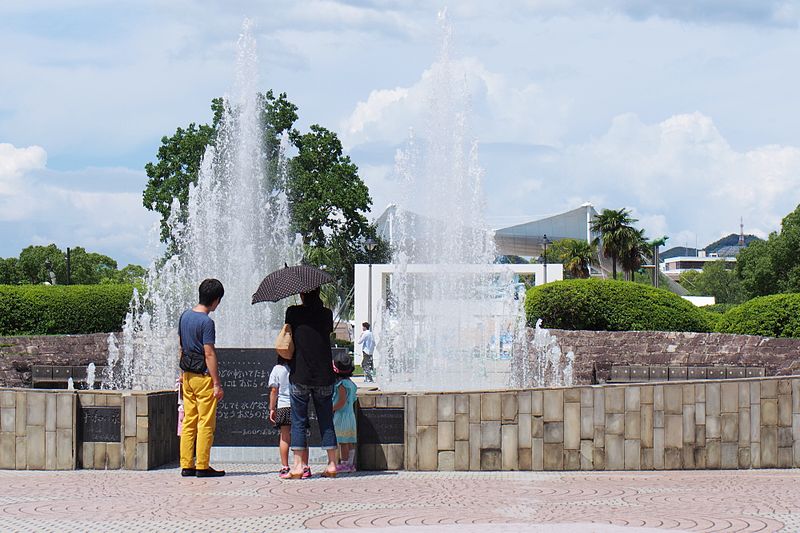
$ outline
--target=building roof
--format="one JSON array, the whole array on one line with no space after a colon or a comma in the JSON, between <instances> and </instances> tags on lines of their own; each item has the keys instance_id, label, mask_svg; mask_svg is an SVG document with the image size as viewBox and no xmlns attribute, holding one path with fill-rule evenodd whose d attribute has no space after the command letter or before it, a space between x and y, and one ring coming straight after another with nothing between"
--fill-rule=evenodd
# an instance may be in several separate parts
<instances>
[{"instance_id":1,"label":"building roof","mask_svg":"<svg viewBox=\"0 0 800 533\"><path fill-rule=\"evenodd\" d=\"M499 229L495 231L495 241L499 253L503 255L538 256L542 254L545 234L550 242L568 238L589 241L594 238L589 229L591 219L598 214L591 204L587 203L575 209L538 220Z\"/></svg>"}]
</instances>

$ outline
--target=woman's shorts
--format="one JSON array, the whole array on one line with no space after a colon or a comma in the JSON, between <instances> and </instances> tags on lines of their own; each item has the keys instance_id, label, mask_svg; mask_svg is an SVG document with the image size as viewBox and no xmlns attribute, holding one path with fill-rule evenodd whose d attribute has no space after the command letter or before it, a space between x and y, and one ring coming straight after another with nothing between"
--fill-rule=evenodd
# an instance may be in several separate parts
<instances>
[{"instance_id":1,"label":"woman's shorts","mask_svg":"<svg viewBox=\"0 0 800 533\"><path fill-rule=\"evenodd\" d=\"M283 426L291 426L291 407L283 407L276 410L275 423L275 427L279 428Z\"/></svg>"}]
</instances>

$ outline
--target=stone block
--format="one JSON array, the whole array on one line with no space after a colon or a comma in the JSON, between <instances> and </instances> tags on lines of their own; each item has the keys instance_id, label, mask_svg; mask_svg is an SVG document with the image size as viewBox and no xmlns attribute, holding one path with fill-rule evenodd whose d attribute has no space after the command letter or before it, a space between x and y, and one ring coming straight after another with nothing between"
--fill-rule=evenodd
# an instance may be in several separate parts
<instances>
[{"instance_id":1,"label":"stone block","mask_svg":"<svg viewBox=\"0 0 800 533\"><path fill-rule=\"evenodd\" d=\"M46 441L44 425L29 425L27 429L26 442L26 461L27 469L36 470L43 470L46 466ZM42 422L45 422L43 417L45 408L44 395L28 395L31 396L42 396L42 402L41 409L42 417Z\"/></svg>"},{"instance_id":2,"label":"stone block","mask_svg":"<svg viewBox=\"0 0 800 533\"><path fill-rule=\"evenodd\" d=\"M692 469L696 468L695 461L694 446L686 443L682 449L681 457L682 465L682 469Z\"/></svg>"},{"instance_id":3,"label":"stone block","mask_svg":"<svg viewBox=\"0 0 800 533\"><path fill-rule=\"evenodd\" d=\"M498 449L481 449L480 454L480 471L499 471L502 467L502 462L501 451Z\"/></svg>"},{"instance_id":4,"label":"stone block","mask_svg":"<svg viewBox=\"0 0 800 533\"><path fill-rule=\"evenodd\" d=\"M15 426L16 424L15 433L17 437L23 437L26 435L27 419L27 394L23 392L17 391L15 395L16 404L15 413ZM24 461L21 462L24 466Z\"/></svg>"},{"instance_id":5,"label":"stone block","mask_svg":"<svg viewBox=\"0 0 800 533\"><path fill-rule=\"evenodd\" d=\"M465 394L457 394L455 401L455 410L456 414L466 414L468 419L470 410L469 395Z\"/></svg>"},{"instance_id":6,"label":"stone block","mask_svg":"<svg viewBox=\"0 0 800 533\"><path fill-rule=\"evenodd\" d=\"M62 394L57 394L56 427L58 429L73 429L75 424L76 411L75 396L72 394Z\"/></svg>"},{"instance_id":7,"label":"stone block","mask_svg":"<svg viewBox=\"0 0 800 533\"><path fill-rule=\"evenodd\" d=\"M761 381L754 381L750 383L750 401L751 405L754 404L760 404L761 398Z\"/></svg>"},{"instance_id":8,"label":"stone block","mask_svg":"<svg viewBox=\"0 0 800 533\"><path fill-rule=\"evenodd\" d=\"M706 416L718 416L721 412L721 391L720 382L706 383Z\"/></svg>"},{"instance_id":9,"label":"stone block","mask_svg":"<svg viewBox=\"0 0 800 533\"><path fill-rule=\"evenodd\" d=\"M683 414L682 418L683 424L683 444L693 444L695 441L695 405L693 404L683 406Z\"/></svg>"},{"instance_id":10,"label":"stone block","mask_svg":"<svg viewBox=\"0 0 800 533\"><path fill-rule=\"evenodd\" d=\"M654 400L653 402L655 411L664 411L664 388L661 384L653 387L654 393Z\"/></svg>"},{"instance_id":11,"label":"stone block","mask_svg":"<svg viewBox=\"0 0 800 533\"><path fill-rule=\"evenodd\" d=\"M641 461L640 468L643 470L654 470L654 450L651 448L641 448Z\"/></svg>"},{"instance_id":12,"label":"stone block","mask_svg":"<svg viewBox=\"0 0 800 533\"><path fill-rule=\"evenodd\" d=\"M654 402L654 390L653 386L641 386L640 389L640 403L643 405L652 405Z\"/></svg>"},{"instance_id":13,"label":"stone block","mask_svg":"<svg viewBox=\"0 0 800 533\"><path fill-rule=\"evenodd\" d=\"M449 394L442 394L437 397L437 414L439 422L445 421L450 422L454 422L455 410L455 395Z\"/></svg>"},{"instance_id":14,"label":"stone block","mask_svg":"<svg viewBox=\"0 0 800 533\"><path fill-rule=\"evenodd\" d=\"M13 407L8 407L4 408L0 408L0 432L9 432L13 434L16 428L16 409Z\"/></svg>"},{"instance_id":15,"label":"stone block","mask_svg":"<svg viewBox=\"0 0 800 533\"><path fill-rule=\"evenodd\" d=\"M623 435L624 433L625 415L622 413L611 413L606 415L606 419L605 430L606 435Z\"/></svg>"},{"instance_id":16,"label":"stone block","mask_svg":"<svg viewBox=\"0 0 800 533\"><path fill-rule=\"evenodd\" d=\"M795 413L800 414L800 379L793 379L792 382L792 412Z\"/></svg>"},{"instance_id":17,"label":"stone block","mask_svg":"<svg viewBox=\"0 0 800 533\"><path fill-rule=\"evenodd\" d=\"M706 408L705 403L695 403L695 421L696 425L704 425L706 416Z\"/></svg>"},{"instance_id":18,"label":"stone block","mask_svg":"<svg viewBox=\"0 0 800 533\"><path fill-rule=\"evenodd\" d=\"M439 451L454 450L455 446L455 437L454 422L450 422L440 421L438 425L438 437L437 442Z\"/></svg>"},{"instance_id":19,"label":"stone block","mask_svg":"<svg viewBox=\"0 0 800 533\"><path fill-rule=\"evenodd\" d=\"M454 430L455 432L455 440L457 441L461 440L465 441L469 440L469 415L462 413L457 413L455 416Z\"/></svg>"},{"instance_id":20,"label":"stone block","mask_svg":"<svg viewBox=\"0 0 800 533\"><path fill-rule=\"evenodd\" d=\"M469 394L469 406L470 423L479 423L481 420L481 394Z\"/></svg>"},{"instance_id":21,"label":"stone block","mask_svg":"<svg viewBox=\"0 0 800 533\"><path fill-rule=\"evenodd\" d=\"M721 384L721 413L732 413L737 412L738 408L739 398L738 389L740 385L736 382L727 382Z\"/></svg>"},{"instance_id":22,"label":"stone block","mask_svg":"<svg viewBox=\"0 0 800 533\"><path fill-rule=\"evenodd\" d=\"M593 407L593 399L594 395L592 389L588 387L584 387L580 389L580 403L582 408L589 408Z\"/></svg>"},{"instance_id":23,"label":"stone block","mask_svg":"<svg viewBox=\"0 0 800 533\"><path fill-rule=\"evenodd\" d=\"M792 468L792 448L790 447L788 448L779 448L778 453L778 468Z\"/></svg>"},{"instance_id":24,"label":"stone block","mask_svg":"<svg viewBox=\"0 0 800 533\"><path fill-rule=\"evenodd\" d=\"M437 467L438 471L455 471L455 451L439 451L438 456Z\"/></svg>"},{"instance_id":25,"label":"stone block","mask_svg":"<svg viewBox=\"0 0 800 533\"><path fill-rule=\"evenodd\" d=\"M664 430L665 440L665 449L676 448L682 448L683 444L683 417L679 415L665 415L665 426Z\"/></svg>"},{"instance_id":26,"label":"stone block","mask_svg":"<svg viewBox=\"0 0 800 533\"><path fill-rule=\"evenodd\" d=\"M544 443L556 443L563 444L564 440L564 422L544 422Z\"/></svg>"},{"instance_id":27,"label":"stone block","mask_svg":"<svg viewBox=\"0 0 800 533\"><path fill-rule=\"evenodd\" d=\"M605 390L605 413L624 413L625 409L625 388L621 387L610 387Z\"/></svg>"},{"instance_id":28,"label":"stone block","mask_svg":"<svg viewBox=\"0 0 800 533\"><path fill-rule=\"evenodd\" d=\"M624 440L624 466L625 470L639 470L641 467L641 448L640 441L637 439Z\"/></svg>"},{"instance_id":29,"label":"stone block","mask_svg":"<svg viewBox=\"0 0 800 533\"><path fill-rule=\"evenodd\" d=\"M795 468L800 467L800 442L796 442L793 446L793 467Z\"/></svg>"},{"instance_id":30,"label":"stone block","mask_svg":"<svg viewBox=\"0 0 800 533\"><path fill-rule=\"evenodd\" d=\"M750 407L748 403L746 410L744 407L739 411L738 418L739 419L738 426L738 441L740 447L749 447L750 441Z\"/></svg>"},{"instance_id":31,"label":"stone block","mask_svg":"<svg viewBox=\"0 0 800 533\"><path fill-rule=\"evenodd\" d=\"M795 414L793 415L792 438L795 443L800 443L800 414Z\"/></svg>"},{"instance_id":32,"label":"stone block","mask_svg":"<svg viewBox=\"0 0 800 533\"><path fill-rule=\"evenodd\" d=\"M49 395L45 393L40 393L26 392L27 402L26 408L27 426L42 426L44 431L46 416L46 397Z\"/></svg>"},{"instance_id":33,"label":"stone block","mask_svg":"<svg viewBox=\"0 0 800 533\"><path fill-rule=\"evenodd\" d=\"M694 430L695 434L695 443L699 446L704 446L706 441L706 425L696 425Z\"/></svg>"},{"instance_id":34,"label":"stone block","mask_svg":"<svg viewBox=\"0 0 800 533\"><path fill-rule=\"evenodd\" d=\"M580 470L593 470L593 450L594 452L593 442L590 440L582 440L580 444Z\"/></svg>"},{"instance_id":35,"label":"stone block","mask_svg":"<svg viewBox=\"0 0 800 533\"><path fill-rule=\"evenodd\" d=\"M99 470L105 470L107 467L107 452L106 454L107 443L95 443L94 449L93 468ZM138 444L137 447L137 470L146 470L146 463L144 468L139 467L139 460L138 453L139 455ZM144 450L145 456L147 450L146 445L145 445Z\"/></svg>"},{"instance_id":36,"label":"stone block","mask_svg":"<svg viewBox=\"0 0 800 533\"><path fill-rule=\"evenodd\" d=\"M534 438L532 443L532 447L531 451L532 455L532 470L537 471L544 471L544 447L543 439Z\"/></svg>"},{"instance_id":37,"label":"stone block","mask_svg":"<svg viewBox=\"0 0 800 533\"><path fill-rule=\"evenodd\" d=\"M45 430L49 432L54 432L56 429L56 411L57 399L59 395L58 393L50 393L45 395Z\"/></svg>"},{"instance_id":38,"label":"stone block","mask_svg":"<svg viewBox=\"0 0 800 533\"><path fill-rule=\"evenodd\" d=\"M683 405L695 403L695 388L694 384L683 384L682 387L682 401Z\"/></svg>"},{"instance_id":39,"label":"stone block","mask_svg":"<svg viewBox=\"0 0 800 533\"><path fill-rule=\"evenodd\" d=\"M15 451L16 455L15 462L15 468L18 470L23 470L27 468L27 440L25 436L15 436Z\"/></svg>"},{"instance_id":40,"label":"stone block","mask_svg":"<svg viewBox=\"0 0 800 533\"><path fill-rule=\"evenodd\" d=\"M437 395L429 394L416 397L416 404L417 426L435 426L438 421Z\"/></svg>"},{"instance_id":41,"label":"stone block","mask_svg":"<svg viewBox=\"0 0 800 533\"><path fill-rule=\"evenodd\" d=\"M466 471L470 470L470 443L466 441L456 441L455 446L455 453L454 466L456 471Z\"/></svg>"},{"instance_id":42,"label":"stone block","mask_svg":"<svg viewBox=\"0 0 800 533\"><path fill-rule=\"evenodd\" d=\"M531 414L535 416L543 416L543 391L540 390L536 391L531 391Z\"/></svg>"},{"instance_id":43,"label":"stone block","mask_svg":"<svg viewBox=\"0 0 800 533\"><path fill-rule=\"evenodd\" d=\"M564 470L569 471L576 471L581 469L581 460L579 448L575 450L564 450Z\"/></svg>"},{"instance_id":44,"label":"stone block","mask_svg":"<svg viewBox=\"0 0 800 533\"><path fill-rule=\"evenodd\" d=\"M653 406L650 404L643 404L640 413L640 434L641 444L643 448L653 448L653 432L654 428L653 411Z\"/></svg>"},{"instance_id":45,"label":"stone block","mask_svg":"<svg viewBox=\"0 0 800 533\"><path fill-rule=\"evenodd\" d=\"M481 421L501 421L501 394L497 393L485 393L481 395Z\"/></svg>"},{"instance_id":46,"label":"stone block","mask_svg":"<svg viewBox=\"0 0 800 533\"><path fill-rule=\"evenodd\" d=\"M16 468L16 434L12 431L2 431L0 434L0 469L10 469L12 470Z\"/></svg>"},{"instance_id":47,"label":"stone block","mask_svg":"<svg viewBox=\"0 0 800 533\"><path fill-rule=\"evenodd\" d=\"M580 413L580 439L592 439L594 431L594 416L592 407L581 406Z\"/></svg>"},{"instance_id":48,"label":"stone block","mask_svg":"<svg viewBox=\"0 0 800 533\"><path fill-rule=\"evenodd\" d=\"M761 381L761 395L762 401L764 398L771 399L777 399L777 389L778 381L773 379L768 379Z\"/></svg>"},{"instance_id":49,"label":"stone block","mask_svg":"<svg viewBox=\"0 0 800 533\"><path fill-rule=\"evenodd\" d=\"M136 427L136 435L138 443L145 443L149 442L149 421L148 417L144 416L137 416Z\"/></svg>"},{"instance_id":50,"label":"stone block","mask_svg":"<svg viewBox=\"0 0 800 533\"><path fill-rule=\"evenodd\" d=\"M119 443L106 443L107 467L110 470L119 470L122 466L122 445Z\"/></svg>"},{"instance_id":51,"label":"stone block","mask_svg":"<svg viewBox=\"0 0 800 533\"><path fill-rule=\"evenodd\" d=\"M543 438L544 434L544 426L543 417L539 416L533 416L531 420L531 432L532 438Z\"/></svg>"},{"instance_id":52,"label":"stone block","mask_svg":"<svg viewBox=\"0 0 800 533\"><path fill-rule=\"evenodd\" d=\"M695 387L695 403L705 403L706 399L706 391L704 383L697 383L693 386Z\"/></svg>"},{"instance_id":53,"label":"stone block","mask_svg":"<svg viewBox=\"0 0 800 533\"><path fill-rule=\"evenodd\" d=\"M746 382L738 382L738 396L739 408L749 408L750 404L750 383Z\"/></svg>"},{"instance_id":54,"label":"stone block","mask_svg":"<svg viewBox=\"0 0 800 533\"><path fill-rule=\"evenodd\" d=\"M358 446L357 455L357 464L359 470L377 470L376 451L379 447L378 445L368 444L363 444ZM134 469L135 467L135 459L134 461ZM134 456L135 458L135 451Z\"/></svg>"},{"instance_id":55,"label":"stone block","mask_svg":"<svg viewBox=\"0 0 800 533\"><path fill-rule=\"evenodd\" d=\"M565 388L564 391L564 403L579 403L581 398L581 389L577 388Z\"/></svg>"},{"instance_id":56,"label":"stone block","mask_svg":"<svg viewBox=\"0 0 800 533\"><path fill-rule=\"evenodd\" d=\"M605 428L601 426L594 428L593 443L593 447L603 449L605 445Z\"/></svg>"},{"instance_id":57,"label":"stone block","mask_svg":"<svg viewBox=\"0 0 800 533\"><path fill-rule=\"evenodd\" d=\"M150 464L149 459L149 448L147 443L137 443L136 448L136 463L135 470L147 470ZM377 462L377 452L376 454L376 468L380 470L380 466ZM377 445L376 448L380 448Z\"/></svg>"},{"instance_id":58,"label":"stone block","mask_svg":"<svg viewBox=\"0 0 800 533\"><path fill-rule=\"evenodd\" d=\"M762 398L761 403L761 409L760 413L762 426L778 426L778 408L777 399L768 399Z\"/></svg>"},{"instance_id":59,"label":"stone block","mask_svg":"<svg viewBox=\"0 0 800 533\"><path fill-rule=\"evenodd\" d=\"M137 416L147 416L148 412L148 399L147 395L141 394L133 396L136 398L136 410Z\"/></svg>"},{"instance_id":60,"label":"stone block","mask_svg":"<svg viewBox=\"0 0 800 533\"><path fill-rule=\"evenodd\" d=\"M532 405L531 400L531 391L519 391L517 395L518 410L519 414L531 414L531 409Z\"/></svg>"},{"instance_id":61,"label":"stone block","mask_svg":"<svg viewBox=\"0 0 800 533\"><path fill-rule=\"evenodd\" d=\"M761 459L760 463L762 468L773 468L777 467L778 461L778 428L774 426L770 427L762 426L761 429L760 448L761 452Z\"/></svg>"},{"instance_id":62,"label":"stone block","mask_svg":"<svg viewBox=\"0 0 800 533\"><path fill-rule=\"evenodd\" d=\"M0 408L14 408L16 405L15 391L7 390L9 391L0 391Z\"/></svg>"},{"instance_id":63,"label":"stone block","mask_svg":"<svg viewBox=\"0 0 800 533\"><path fill-rule=\"evenodd\" d=\"M606 434L605 445L605 460L606 470L623 470L625 466L625 450L624 439L622 435L614 435Z\"/></svg>"},{"instance_id":64,"label":"stone block","mask_svg":"<svg viewBox=\"0 0 800 533\"><path fill-rule=\"evenodd\" d=\"M720 468L725 469L737 469L739 462L739 449L737 443L722 442L720 448Z\"/></svg>"},{"instance_id":65,"label":"stone block","mask_svg":"<svg viewBox=\"0 0 800 533\"><path fill-rule=\"evenodd\" d=\"M123 435L126 437L136 437L136 418L137 420L136 411L136 398L132 396L124 396L123 417ZM133 466L129 467L126 462L126 469L133 469Z\"/></svg>"},{"instance_id":66,"label":"stone block","mask_svg":"<svg viewBox=\"0 0 800 533\"><path fill-rule=\"evenodd\" d=\"M792 423L792 400L791 395L779 394L778 401L778 425L782 427L791 427Z\"/></svg>"},{"instance_id":67,"label":"stone block","mask_svg":"<svg viewBox=\"0 0 800 533\"><path fill-rule=\"evenodd\" d=\"M501 416L504 424L515 423L517 422L518 408L517 397L517 393L504 393L501 398Z\"/></svg>"},{"instance_id":68,"label":"stone block","mask_svg":"<svg viewBox=\"0 0 800 533\"><path fill-rule=\"evenodd\" d=\"M375 398L375 408L388 408L388 394L378 394ZM376 458L378 452L376 447ZM140 416L137 409L137 416ZM376 459L376 465L378 464L378 460ZM137 405L138 408L138 402Z\"/></svg>"},{"instance_id":69,"label":"stone block","mask_svg":"<svg viewBox=\"0 0 800 533\"><path fill-rule=\"evenodd\" d=\"M606 470L605 463L605 453L604 448L594 448L593 453L593 464L594 470Z\"/></svg>"},{"instance_id":70,"label":"stone block","mask_svg":"<svg viewBox=\"0 0 800 533\"><path fill-rule=\"evenodd\" d=\"M122 398L121 394L115 393L105 393L106 402L106 406L121 406L122 402ZM395 407L403 407L403 405L401 404Z\"/></svg>"},{"instance_id":71,"label":"stone block","mask_svg":"<svg viewBox=\"0 0 800 533\"><path fill-rule=\"evenodd\" d=\"M80 447L80 468L85 469L93 469L94 465L94 443L90 442L83 442Z\"/></svg>"},{"instance_id":72,"label":"stone block","mask_svg":"<svg viewBox=\"0 0 800 533\"><path fill-rule=\"evenodd\" d=\"M531 448L532 434L531 415L528 413L520 413L518 424L519 429L518 434L519 435L518 444L518 448Z\"/></svg>"},{"instance_id":73,"label":"stone block","mask_svg":"<svg viewBox=\"0 0 800 533\"><path fill-rule=\"evenodd\" d=\"M782 379L778 381L778 395L786 394L787 395L791 394L791 381L787 379Z\"/></svg>"},{"instance_id":74,"label":"stone block","mask_svg":"<svg viewBox=\"0 0 800 533\"><path fill-rule=\"evenodd\" d=\"M670 448L666 448L664 456L664 469L669 470L677 470L682 469L682 449Z\"/></svg>"},{"instance_id":75,"label":"stone block","mask_svg":"<svg viewBox=\"0 0 800 533\"><path fill-rule=\"evenodd\" d=\"M383 471L388 470L388 447L391 445L387 445L375 444L377 445L372 445L374 449L374 461L373 466L374 470ZM387 396L383 395L383 402L379 396L376 400L376 405L380 407L385 407L389 403L385 401Z\"/></svg>"},{"instance_id":76,"label":"stone block","mask_svg":"<svg viewBox=\"0 0 800 533\"><path fill-rule=\"evenodd\" d=\"M664 426L664 419L665 415L663 411L654 411L653 418L653 422L654 428L663 428Z\"/></svg>"},{"instance_id":77,"label":"stone block","mask_svg":"<svg viewBox=\"0 0 800 533\"><path fill-rule=\"evenodd\" d=\"M436 426L418 426L417 431L417 448L418 466L419 470L428 471L433 471L437 470L438 460L438 430Z\"/></svg>"},{"instance_id":78,"label":"stone block","mask_svg":"<svg viewBox=\"0 0 800 533\"><path fill-rule=\"evenodd\" d=\"M626 412L624 416L624 433L625 439L640 439L641 437L640 425L641 419L640 411L632 411L630 412Z\"/></svg>"},{"instance_id":79,"label":"stone block","mask_svg":"<svg viewBox=\"0 0 800 533\"><path fill-rule=\"evenodd\" d=\"M559 443L544 443L543 456L543 466L545 471L559 470L563 470L564 462L564 454L563 445Z\"/></svg>"},{"instance_id":80,"label":"stone block","mask_svg":"<svg viewBox=\"0 0 800 533\"><path fill-rule=\"evenodd\" d=\"M56 438L56 468L60 470L70 470L75 469L76 465L75 454L75 444L74 433L72 429L66 429L60 428L55 432ZM119 448L119 444L115 444Z\"/></svg>"},{"instance_id":81,"label":"stone block","mask_svg":"<svg viewBox=\"0 0 800 533\"><path fill-rule=\"evenodd\" d=\"M751 468L761 468L760 457L761 459L760 443L751 443L750 451L751 461Z\"/></svg>"},{"instance_id":82,"label":"stone block","mask_svg":"<svg viewBox=\"0 0 800 533\"><path fill-rule=\"evenodd\" d=\"M56 470L57 457L56 438L56 431L45 431L45 470Z\"/></svg>"},{"instance_id":83,"label":"stone block","mask_svg":"<svg viewBox=\"0 0 800 533\"><path fill-rule=\"evenodd\" d=\"M136 460L137 444L135 436L126 436L124 439L124 450L123 454L125 469L130 470L135 470L136 466ZM359 446L359 465L364 465L360 456L363 449L367 449L367 446ZM374 457L370 462L370 463L374 462Z\"/></svg>"},{"instance_id":84,"label":"stone block","mask_svg":"<svg viewBox=\"0 0 800 533\"><path fill-rule=\"evenodd\" d=\"M721 416L706 416L706 439L721 439Z\"/></svg>"},{"instance_id":85,"label":"stone block","mask_svg":"<svg viewBox=\"0 0 800 533\"><path fill-rule=\"evenodd\" d=\"M543 398L544 406L543 414L545 422L559 422L563 421L563 390L545 390Z\"/></svg>"},{"instance_id":86,"label":"stone block","mask_svg":"<svg viewBox=\"0 0 800 533\"><path fill-rule=\"evenodd\" d=\"M480 470L481 431L481 427L480 423L470 423L469 457L470 470L475 471Z\"/></svg>"},{"instance_id":87,"label":"stone block","mask_svg":"<svg viewBox=\"0 0 800 533\"><path fill-rule=\"evenodd\" d=\"M406 437L416 437L417 419L416 409L417 403L415 396L407 396L405 403L405 417Z\"/></svg>"},{"instance_id":88,"label":"stone block","mask_svg":"<svg viewBox=\"0 0 800 533\"><path fill-rule=\"evenodd\" d=\"M594 426L603 426L605 422L605 397L604 388L599 387L593 390L593 404Z\"/></svg>"},{"instance_id":89,"label":"stone block","mask_svg":"<svg viewBox=\"0 0 800 533\"><path fill-rule=\"evenodd\" d=\"M376 399L375 401L376 396L373 394L362 394L358 398L359 407L364 408L375 408ZM409 398L415 398L414 396Z\"/></svg>"},{"instance_id":90,"label":"stone block","mask_svg":"<svg viewBox=\"0 0 800 533\"><path fill-rule=\"evenodd\" d=\"M386 407L391 408L404 408L404 395L400 394L393 394L387 396L387 403ZM109 402L114 398L112 396L108 398Z\"/></svg>"},{"instance_id":91,"label":"stone block","mask_svg":"<svg viewBox=\"0 0 800 533\"><path fill-rule=\"evenodd\" d=\"M524 471L532 471L532 448L519 448L518 451L519 466L519 470Z\"/></svg>"},{"instance_id":92,"label":"stone block","mask_svg":"<svg viewBox=\"0 0 800 533\"><path fill-rule=\"evenodd\" d=\"M625 411L639 411L641 403L641 391L640 387L631 386L625 388Z\"/></svg>"},{"instance_id":93,"label":"stone block","mask_svg":"<svg viewBox=\"0 0 800 533\"><path fill-rule=\"evenodd\" d=\"M503 470L518 470L519 466L518 449L519 449L518 442L519 438L517 425L502 425L501 457Z\"/></svg>"},{"instance_id":94,"label":"stone block","mask_svg":"<svg viewBox=\"0 0 800 533\"><path fill-rule=\"evenodd\" d=\"M792 434L792 429L790 428L778 427L778 447L790 447L793 445L794 441Z\"/></svg>"},{"instance_id":95,"label":"stone block","mask_svg":"<svg viewBox=\"0 0 800 533\"><path fill-rule=\"evenodd\" d=\"M566 450L579 450L581 437L581 409L579 403L565 403L564 408L564 446Z\"/></svg>"},{"instance_id":96,"label":"stone block","mask_svg":"<svg viewBox=\"0 0 800 533\"><path fill-rule=\"evenodd\" d=\"M501 443L501 422L499 421L485 421L480 423L481 433L480 445L482 449L487 448L500 449Z\"/></svg>"},{"instance_id":97,"label":"stone block","mask_svg":"<svg viewBox=\"0 0 800 533\"><path fill-rule=\"evenodd\" d=\"M683 394L681 385L668 385L664 387L664 411L666 415L671 415L682 414L682 403Z\"/></svg>"},{"instance_id":98,"label":"stone block","mask_svg":"<svg viewBox=\"0 0 800 533\"><path fill-rule=\"evenodd\" d=\"M414 471L418 469L418 465L417 436L411 437L406 437L406 443L404 447L405 451L405 465L406 469Z\"/></svg>"},{"instance_id":99,"label":"stone block","mask_svg":"<svg viewBox=\"0 0 800 533\"><path fill-rule=\"evenodd\" d=\"M730 443L734 442L738 443L739 438L738 431L738 414L734 413L723 413L720 418L721 420L721 439L723 443Z\"/></svg>"}]
</instances>

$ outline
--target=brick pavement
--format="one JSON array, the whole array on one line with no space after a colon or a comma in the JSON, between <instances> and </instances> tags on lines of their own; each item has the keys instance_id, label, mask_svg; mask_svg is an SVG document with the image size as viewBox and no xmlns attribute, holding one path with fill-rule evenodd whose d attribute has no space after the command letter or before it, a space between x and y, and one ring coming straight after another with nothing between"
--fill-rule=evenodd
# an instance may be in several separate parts
<instances>
[{"instance_id":1,"label":"brick pavement","mask_svg":"<svg viewBox=\"0 0 800 533\"><path fill-rule=\"evenodd\" d=\"M266 465L226 465L229 476L213 479L181 478L176 467L147 472L115 471L32 472L0 471L0 531L108 531L131 532L172 531L274 531L368 529L389 532L434 531L466 533L488 530L497 533L517 531L776 531L800 531L800 472L785 470L636 472L452 472L448 473L392 472L357 473L333 479L282 480Z\"/></svg>"}]
</instances>

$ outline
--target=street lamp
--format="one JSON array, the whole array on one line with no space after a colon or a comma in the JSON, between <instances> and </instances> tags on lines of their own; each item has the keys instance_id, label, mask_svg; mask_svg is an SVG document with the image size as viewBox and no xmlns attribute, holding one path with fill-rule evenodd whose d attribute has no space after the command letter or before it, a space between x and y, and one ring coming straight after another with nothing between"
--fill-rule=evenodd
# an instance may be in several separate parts
<instances>
[{"instance_id":1,"label":"street lamp","mask_svg":"<svg viewBox=\"0 0 800 533\"><path fill-rule=\"evenodd\" d=\"M543 236L543 244L544 250L543 254L544 268L544 275L543 280L545 285L547 282L547 245L553 243L548 238L545 233Z\"/></svg>"},{"instance_id":2,"label":"street lamp","mask_svg":"<svg viewBox=\"0 0 800 533\"><path fill-rule=\"evenodd\" d=\"M368 274L368 322L370 323L370 327L372 327L372 320L371 316L372 308L372 253L377 246L377 242L369 236L364 243L364 246L367 252L369 273Z\"/></svg>"}]
</instances>

